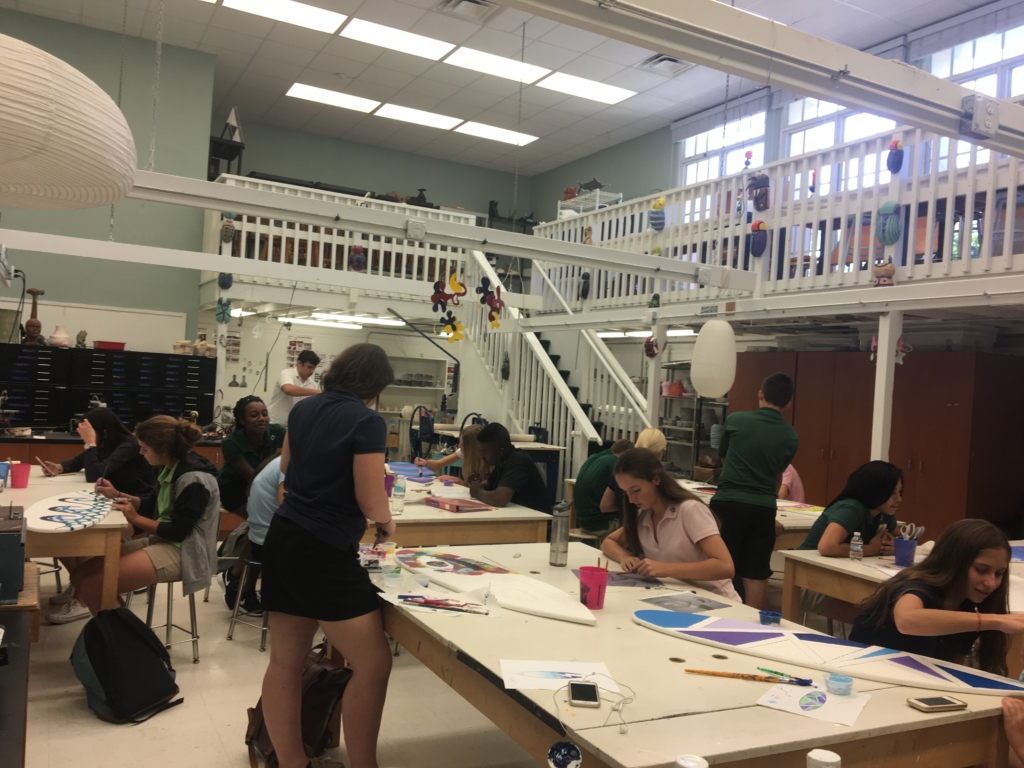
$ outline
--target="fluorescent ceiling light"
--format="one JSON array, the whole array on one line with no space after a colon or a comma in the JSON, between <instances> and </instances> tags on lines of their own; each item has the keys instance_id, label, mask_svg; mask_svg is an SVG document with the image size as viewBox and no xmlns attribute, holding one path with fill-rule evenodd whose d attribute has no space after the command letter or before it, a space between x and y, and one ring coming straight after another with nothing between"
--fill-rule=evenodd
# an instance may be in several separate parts
<instances>
[{"instance_id":1,"label":"fluorescent ceiling light","mask_svg":"<svg viewBox=\"0 0 1024 768\"><path fill-rule=\"evenodd\" d=\"M629 331L631 332L626 332L626 336L634 338L646 338L652 335L650 331Z\"/></svg>"},{"instance_id":2,"label":"fluorescent ceiling light","mask_svg":"<svg viewBox=\"0 0 1024 768\"><path fill-rule=\"evenodd\" d=\"M454 130L457 132L506 143L523 146L535 141L538 137L474 122L466 122Z\"/></svg>"},{"instance_id":3,"label":"fluorescent ceiling light","mask_svg":"<svg viewBox=\"0 0 1024 768\"><path fill-rule=\"evenodd\" d=\"M549 74L551 70L537 66L523 63L514 59L499 56L468 48L462 47L457 50L446 59L445 63L450 64L471 70L529 84Z\"/></svg>"},{"instance_id":4,"label":"fluorescent ceiling light","mask_svg":"<svg viewBox=\"0 0 1024 768\"><path fill-rule=\"evenodd\" d=\"M598 338L625 338L626 334L622 332L616 331L614 332L598 332Z\"/></svg>"},{"instance_id":5,"label":"fluorescent ceiling light","mask_svg":"<svg viewBox=\"0 0 1024 768\"><path fill-rule=\"evenodd\" d=\"M295 83L285 95L366 113L371 112L379 106L380 102L362 98L330 90L302 84Z\"/></svg>"},{"instance_id":6,"label":"fluorescent ceiling light","mask_svg":"<svg viewBox=\"0 0 1024 768\"><path fill-rule=\"evenodd\" d=\"M269 18L274 20L333 34L348 19L346 15L289 0L223 0L224 7Z\"/></svg>"},{"instance_id":7,"label":"fluorescent ceiling light","mask_svg":"<svg viewBox=\"0 0 1024 768\"><path fill-rule=\"evenodd\" d=\"M230 316L235 318L242 317L251 316L257 313L251 311L247 311L240 308L235 308L230 311Z\"/></svg>"},{"instance_id":8,"label":"fluorescent ceiling light","mask_svg":"<svg viewBox=\"0 0 1024 768\"><path fill-rule=\"evenodd\" d=\"M278 317L278 320L283 323L290 323L300 325L305 325L316 326L347 330L361 330L363 326L356 324L351 324L328 322L320 320L301 318Z\"/></svg>"},{"instance_id":9,"label":"fluorescent ceiling light","mask_svg":"<svg viewBox=\"0 0 1024 768\"><path fill-rule=\"evenodd\" d=\"M449 130L463 122L463 118L457 118L391 104L385 104L373 114L378 116L445 130Z\"/></svg>"},{"instance_id":10,"label":"fluorescent ceiling light","mask_svg":"<svg viewBox=\"0 0 1024 768\"><path fill-rule=\"evenodd\" d=\"M457 46L453 44L359 19L354 19L341 31L340 36L362 42L433 60L439 60Z\"/></svg>"},{"instance_id":11,"label":"fluorescent ceiling light","mask_svg":"<svg viewBox=\"0 0 1024 768\"><path fill-rule=\"evenodd\" d=\"M674 329L672 330L668 330L666 335L669 337L675 337L694 336L696 335L696 331L689 329Z\"/></svg>"},{"instance_id":12,"label":"fluorescent ceiling light","mask_svg":"<svg viewBox=\"0 0 1024 768\"><path fill-rule=\"evenodd\" d=\"M536 84L540 87L608 104L616 104L635 95L638 92L562 73L555 73Z\"/></svg>"},{"instance_id":13,"label":"fluorescent ceiling light","mask_svg":"<svg viewBox=\"0 0 1024 768\"><path fill-rule=\"evenodd\" d=\"M405 322L397 319L391 318L358 317L354 316L319 312L313 312L311 317L322 320L330 320L336 322L359 323L386 326L404 326Z\"/></svg>"}]
</instances>

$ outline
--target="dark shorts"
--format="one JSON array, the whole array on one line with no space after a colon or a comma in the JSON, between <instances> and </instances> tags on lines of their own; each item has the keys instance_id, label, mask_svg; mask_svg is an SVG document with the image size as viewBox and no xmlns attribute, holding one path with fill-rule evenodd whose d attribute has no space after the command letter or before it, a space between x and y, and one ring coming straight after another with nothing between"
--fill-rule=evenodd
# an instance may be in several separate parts
<instances>
[{"instance_id":1,"label":"dark shorts","mask_svg":"<svg viewBox=\"0 0 1024 768\"><path fill-rule=\"evenodd\" d=\"M232 484L219 486L221 506L230 512L234 512L240 507L244 507L247 503L248 498L245 484ZM243 509L243 517L245 513Z\"/></svg>"},{"instance_id":2,"label":"dark shorts","mask_svg":"<svg viewBox=\"0 0 1024 768\"><path fill-rule=\"evenodd\" d=\"M368 573L360 564L357 550L344 551L324 542L293 521L278 514L273 517L262 549L262 606L266 610L324 621L345 621L379 610L378 589L371 583Z\"/></svg>"},{"instance_id":3,"label":"dark shorts","mask_svg":"<svg viewBox=\"0 0 1024 768\"><path fill-rule=\"evenodd\" d=\"M775 530L776 509L741 502L714 500L710 504L711 510L718 516L721 526L721 535L728 548L734 562L736 578L756 580L768 580L773 574L770 563L776 537Z\"/></svg>"}]
</instances>

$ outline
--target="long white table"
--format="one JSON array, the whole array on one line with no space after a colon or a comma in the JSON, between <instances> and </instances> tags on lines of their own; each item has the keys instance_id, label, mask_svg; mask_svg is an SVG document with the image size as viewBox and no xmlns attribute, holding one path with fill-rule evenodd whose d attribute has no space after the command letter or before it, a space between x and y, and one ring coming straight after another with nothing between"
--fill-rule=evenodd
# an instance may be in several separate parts
<instances>
[{"instance_id":1,"label":"long white table","mask_svg":"<svg viewBox=\"0 0 1024 768\"><path fill-rule=\"evenodd\" d=\"M686 675L684 667L755 673L760 660L737 652L726 652L652 631L632 622L633 611L653 607L640 600L664 591L633 588L610 588L594 627L540 618L505 610L497 617L439 615L386 605L383 613L388 633L535 757L543 766L549 746L562 738L555 711L563 718L570 739L582 749L585 768L670 768L679 754L702 754L712 765L751 768L803 768L806 752L818 746L840 753L845 768L1005 766L1007 750L998 697L961 696L969 705L965 711L927 715L910 708L905 701L926 691L857 680L854 689L871 693L872 698L853 727L844 727L755 706L770 684ZM550 691L505 691L501 681L501 658L605 662L614 679L635 689L636 699L622 711L629 730L623 735L615 718L605 725L610 705L606 701L599 710L567 707L563 693L557 708ZM594 563L594 549L578 543L570 543L568 568L548 566L548 547L542 543L451 548L457 554L498 564L578 595L578 582L571 568ZM757 612L737 603L713 615L753 621ZM678 582L671 589L693 589ZM819 672L805 672L821 682Z\"/></svg>"}]
</instances>

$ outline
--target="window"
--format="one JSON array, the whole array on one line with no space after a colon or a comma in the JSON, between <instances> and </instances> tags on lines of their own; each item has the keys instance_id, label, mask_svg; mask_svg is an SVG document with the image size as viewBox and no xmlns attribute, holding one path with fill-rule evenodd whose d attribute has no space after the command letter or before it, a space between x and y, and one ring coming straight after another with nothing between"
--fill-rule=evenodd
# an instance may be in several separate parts
<instances>
[{"instance_id":1,"label":"window","mask_svg":"<svg viewBox=\"0 0 1024 768\"><path fill-rule=\"evenodd\" d=\"M761 112L737 119L699 134L689 137L683 141L683 159L680 171L680 184L687 185L699 183L721 176L738 173L744 170L747 151L751 152L751 167L762 166L764 159L765 112Z\"/></svg>"},{"instance_id":2,"label":"window","mask_svg":"<svg viewBox=\"0 0 1024 768\"><path fill-rule=\"evenodd\" d=\"M916 66L944 79L952 79L968 88L993 97L1010 98L1024 94L1024 70L1019 73L1024 55L1024 25L1001 33L993 33L932 54L913 62Z\"/></svg>"}]
</instances>

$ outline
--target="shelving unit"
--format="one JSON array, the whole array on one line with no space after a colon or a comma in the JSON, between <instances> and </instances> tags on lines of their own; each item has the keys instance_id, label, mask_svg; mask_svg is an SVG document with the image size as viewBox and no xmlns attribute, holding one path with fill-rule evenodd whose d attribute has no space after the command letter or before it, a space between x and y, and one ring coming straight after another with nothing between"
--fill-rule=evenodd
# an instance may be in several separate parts
<instances>
[{"instance_id":1,"label":"shelving unit","mask_svg":"<svg viewBox=\"0 0 1024 768\"><path fill-rule=\"evenodd\" d=\"M668 381L681 381L690 392L681 396L662 396L659 427L666 436L668 443L665 460L671 462L677 469L676 474L688 478L693 478L693 470L698 460L705 455L718 456L717 450L710 446L710 430L712 425L724 423L728 400L709 400L695 395L689 382L690 362L665 363L662 367Z\"/></svg>"}]
</instances>

